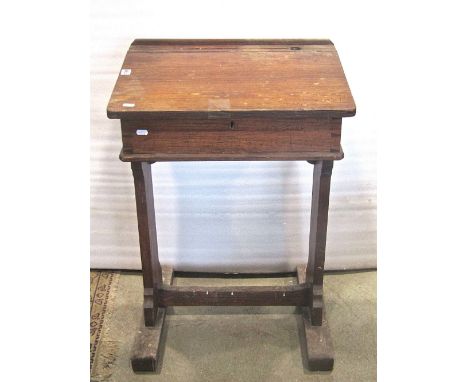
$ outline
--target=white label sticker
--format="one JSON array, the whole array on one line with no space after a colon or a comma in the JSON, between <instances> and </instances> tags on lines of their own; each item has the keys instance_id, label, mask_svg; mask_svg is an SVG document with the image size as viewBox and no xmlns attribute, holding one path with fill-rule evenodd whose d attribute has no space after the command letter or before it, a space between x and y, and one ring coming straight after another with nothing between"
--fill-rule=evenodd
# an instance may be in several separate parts
<instances>
[{"instance_id":1,"label":"white label sticker","mask_svg":"<svg viewBox=\"0 0 468 382\"><path fill-rule=\"evenodd\" d=\"M120 73L122 75L130 75L131 73L131 69L122 69Z\"/></svg>"},{"instance_id":2,"label":"white label sticker","mask_svg":"<svg viewBox=\"0 0 468 382\"><path fill-rule=\"evenodd\" d=\"M123 103L122 105L123 107L127 107L131 108L136 106L135 105L134 103Z\"/></svg>"},{"instance_id":3,"label":"white label sticker","mask_svg":"<svg viewBox=\"0 0 468 382\"><path fill-rule=\"evenodd\" d=\"M141 136L144 135L148 135L148 130L144 129L138 129L137 131L136 129L136 134Z\"/></svg>"}]
</instances>

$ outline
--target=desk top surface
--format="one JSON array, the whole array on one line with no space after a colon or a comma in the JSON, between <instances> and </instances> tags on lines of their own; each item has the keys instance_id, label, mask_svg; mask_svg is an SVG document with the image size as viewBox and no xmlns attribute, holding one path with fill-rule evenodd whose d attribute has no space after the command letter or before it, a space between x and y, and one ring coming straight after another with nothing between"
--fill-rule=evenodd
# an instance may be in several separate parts
<instances>
[{"instance_id":1,"label":"desk top surface","mask_svg":"<svg viewBox=\"0 0 468 382\"><path fill-rule=\"evenodd\" d=\"M328 40L135 40L129 48L106 111L109 118L152 118L187 115L206 116L227 113L236 115L257 116L279 114L283 116L303 116L326 115L336 117L354 116L355 105L336 50L332 42Z\"/></svg>"}]
</instances>

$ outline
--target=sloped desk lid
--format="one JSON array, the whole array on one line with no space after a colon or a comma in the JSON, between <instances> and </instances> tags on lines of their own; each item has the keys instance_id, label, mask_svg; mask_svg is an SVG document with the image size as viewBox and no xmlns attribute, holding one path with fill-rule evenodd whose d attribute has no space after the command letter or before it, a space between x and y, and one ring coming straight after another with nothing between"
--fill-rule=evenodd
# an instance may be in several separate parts
<instances>
[{"instance_id":1,"label":"sloped desk lid","mask_svg":"<svg viewBox=\"0 0 468 382\"><path fill-rule=\"evenodd\" d=\"M208 117L226 113L231 116L259 116L264 115L299 116L324 115L332 117L346 117L355 115L355 105L335 47L330 40L134 40L128 51L107 108L108 118L154 118L176 116Z\"/></svg>"}]
</instances>

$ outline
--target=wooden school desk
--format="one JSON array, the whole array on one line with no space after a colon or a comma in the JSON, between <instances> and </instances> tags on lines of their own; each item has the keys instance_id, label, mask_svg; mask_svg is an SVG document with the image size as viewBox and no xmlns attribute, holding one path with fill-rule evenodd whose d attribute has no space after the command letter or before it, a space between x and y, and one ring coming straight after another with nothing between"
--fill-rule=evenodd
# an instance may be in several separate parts
<instances>
[{"instance_id":1,"label":"wooden school desk","mask_svg":"<svg viewBox=\"0 0 468 382\"><path fill-rule=\"evenodd\" d=\"M108 118L120 119L123 145L120 155L122 161L131 163L134 179L144 291L144 323L137 334L132 365L134 371L156 371L159 345L167 307L184 305L251 306L273 305L296 306L302 308L307 348L308 365L311 370L332 370L334 358L329 330L323 308L323 279L330 185L333 162L344 158L340 143L342 118L355 115L355 105L336 51L330 40L134 40L128 51L107 108ZM172 270L159 264L151 165L160 161L208 161L212 160L304 160L314 165L308 262L297 266L297 285L236 287L184 287L172 285Z\"/></svg>"}]
</instances>

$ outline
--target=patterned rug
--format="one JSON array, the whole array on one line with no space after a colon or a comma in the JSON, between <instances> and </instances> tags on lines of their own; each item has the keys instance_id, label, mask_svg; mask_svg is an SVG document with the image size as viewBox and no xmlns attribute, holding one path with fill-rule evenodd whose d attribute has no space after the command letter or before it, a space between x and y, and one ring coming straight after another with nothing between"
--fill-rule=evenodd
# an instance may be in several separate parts
<instances>
[{"instance_id":1,"label":"patterned rug","mask_svg":"<svg viewBox=\"0 0 468 382\"><path fill-rule=\"evenodd\" d=\"M109 309L109 303L112 299L111 298L113 287L118 279L119 273L110 271L91 271L90 274L90 351L90 368L92 369L102 336L102 331L107 313Z\"/></svg>"}]
</instances>

